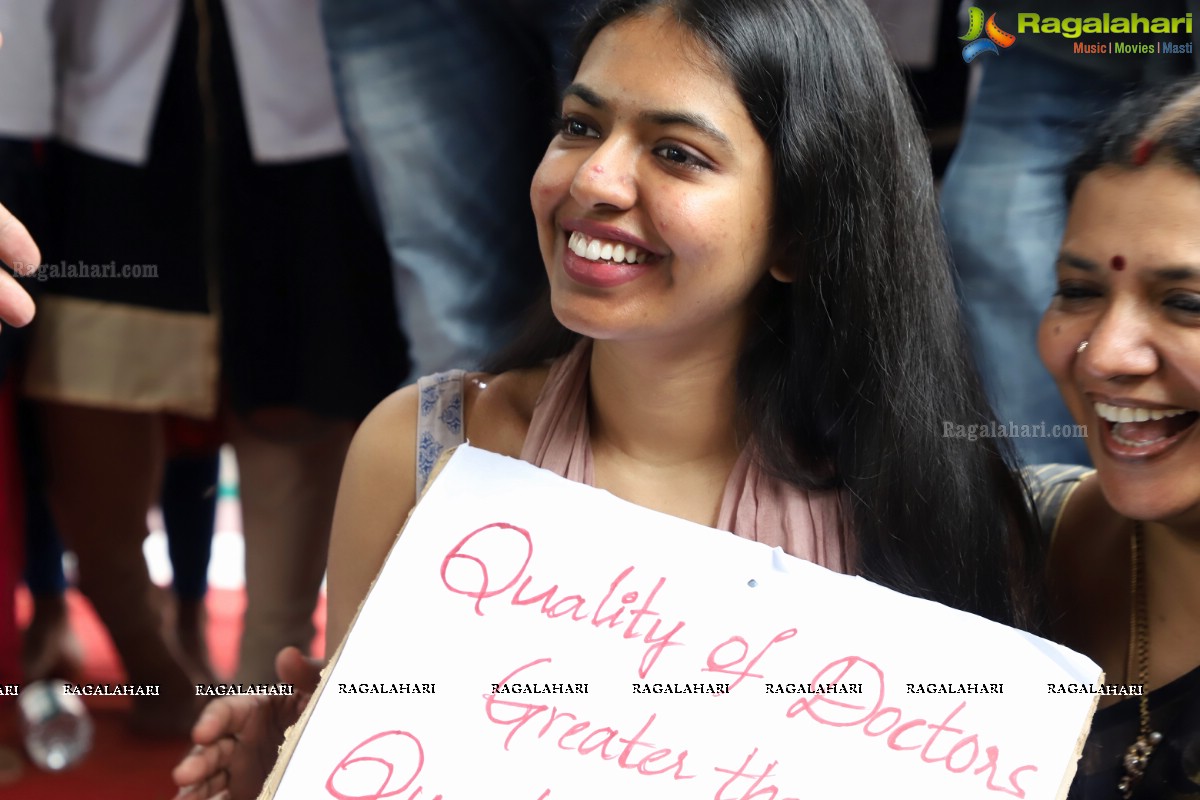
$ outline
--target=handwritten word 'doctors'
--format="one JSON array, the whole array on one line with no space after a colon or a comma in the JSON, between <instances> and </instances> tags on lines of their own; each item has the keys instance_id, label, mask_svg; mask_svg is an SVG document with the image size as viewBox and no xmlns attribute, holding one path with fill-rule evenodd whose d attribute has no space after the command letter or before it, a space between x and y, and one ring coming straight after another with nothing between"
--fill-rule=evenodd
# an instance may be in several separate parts
<instances>
[{"instance_id":1,"label":"handwritten word 'doctors'","mask_svg":"<svg viewBox=\"0 0 1200 800\"><path fill-rule=\"evenodd\" d=\"M999 747L981 743L978 735L950 724L968 707L965 701L959 702L939 724L921 718L905 719L901 708L885 705L885 677L882 669L866 659L850 656L829 664L813 679L813 683L839 683L850 680L867 688L866 696L851 697L820 694L796 700L786 712L789 719L805 715L821 725L844 728L857 728L867 737L887 737L882 742L893 751L910 751L928 765L940 765L951 773L981 776L988 790L1023 798L1026 793L1017 782L1021 773L1038 771L1035 765L1023 765L1010 770L1001 782L997 783L997 773L1001 772Z\"/></svg>"},{"instance_id":2,"label":"handwritten word 'doctors'","mask_svg":"<svg viewBox=\"0 0 1200 800\"><path fill-rule=\"evenodd\" d=\"M621 635L624 640L639 640L646 645L638 675L644 679L666 647L682 645L675 639L685 626L685 622L665 623L651 607L667 580L660 576L646 595L634 588L634 566L627 567L612 580L603 596L593 608L582 594L568 593L556 584L541 589L531 588L535 577L526 574L534 553L533 540L527 529L497 521L472 531L450 550L442 562L440 574L443 585L452 592L475 600L474 609L479 616L484 616L484 606L507 599L509 605L516 607L538 607L538 612L550 619L564 618L575 623L585 623L603 631L624 627ZM649 629L642 633L641 625L649 625ZM670 626L665 634L659 630Z\"/></svg>"}]
</instances>

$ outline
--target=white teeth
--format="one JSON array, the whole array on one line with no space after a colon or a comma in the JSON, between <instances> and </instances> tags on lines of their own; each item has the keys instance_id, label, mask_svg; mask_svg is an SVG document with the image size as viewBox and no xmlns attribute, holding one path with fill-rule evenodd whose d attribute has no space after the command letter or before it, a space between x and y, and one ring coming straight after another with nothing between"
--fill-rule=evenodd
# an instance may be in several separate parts
<instances>
[{"instance_id":1,"label":"white teeth","mask_svg":"<svg viewBox=\"0 0 1200 800\"><path fill-rule=\"evenodd\" d=\"M568 243L568 247L578 256L583 257L586 250L586 238L581 234L577 232L573 232Z\"/></svg>"},{"instance_id":2,"label":"white teeth","mask_svg":"<svg viewBox=\"0 0 1200 800\"><path fill-rule=\"evenodd\" d=\"M1113 439L1119 444L1126 447L1137 448L1144 448L1163 441L1170 437L1161 437L1148 441L1136 441L1123 438L1114 430L1112 433Z\"/></svg>"},{"instance_id":3,"label":"white teeth","mask_svg":"<svg viewBox=\"0 0 1200 800\"><path fill-rule=\"evenodd\" d=\"M1158 409L1136 408L1117 406L1096 402L1094 407L1098 416L1107 421L1117 423L1140 422L1170 418L1189 413L1187 409Z\"/></svg>"},{"instance_id":4,"label":"white teeth","mask_svg":"<svg viewBox=\"0 0 1200 800\"><path fill-rule=\"evenodd\" d=\"M629 264L646 262L647 256L637 248L623 243L590 238L580 232L576 231L569 236L567 246L572 252L581 257L597 261L612 261L618 263L623 262Z\"/></svg>"}]
</instances>

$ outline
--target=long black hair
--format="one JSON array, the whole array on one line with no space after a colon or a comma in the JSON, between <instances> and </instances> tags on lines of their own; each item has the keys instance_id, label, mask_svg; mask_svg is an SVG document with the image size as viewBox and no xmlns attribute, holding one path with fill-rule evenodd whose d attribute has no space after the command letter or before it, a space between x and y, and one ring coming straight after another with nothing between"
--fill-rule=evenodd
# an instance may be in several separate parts
<instances>
[{"instance_id":1,"label":"long black hair","mask_svg":"<svg viewBox=\"0 0 1200 800\"><path fill-rule=\"evenodd\" d=\"M1087 174L1107 166L1135 168L1151 161L1167 161L1200 176L1200 75L1190 75L1184 78L1126 96L1101 123L1085 148L1074 160L1068 169L1066 187L1068 200L1072 199L1079 184Z\"/></svg>"},{"instance_id":2,"label":"long black hair","mask_svg":"<svg viewBox=\"0 0 1200 800\"><path fill-rule=\"evenodd\" d=\"M664 6L707 47L731 77L751 118L772 154L774 190L772 233L777 258L796 278L788 285L765 278L754 325L740 355L736 380L742 421L752 431L764 469L803 489L841 489L849 557L858 574L908 594L929 598L1009 624L1032 625L1040 560L1035 524L1028 514L1023 484L1010 468L1007 445L999 438L955 438L945 435L994 422L964 337L937 210L927 148L910 100L867 9L857 0L606 0L584 24L577 42L577 60L600 30L624 18ZM526 366L567 351L576 337L549 319L546 304L537 323L498 369Z\"/></svg>"}]
</instances>

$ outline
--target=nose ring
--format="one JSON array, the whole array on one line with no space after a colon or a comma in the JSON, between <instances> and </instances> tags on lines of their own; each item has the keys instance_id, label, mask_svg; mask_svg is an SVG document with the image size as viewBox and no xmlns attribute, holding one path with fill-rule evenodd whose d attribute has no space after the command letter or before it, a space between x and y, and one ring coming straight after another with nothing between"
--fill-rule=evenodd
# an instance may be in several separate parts
<instances>
[{"instance_id":1,"label":"nose ring","mask_svg":"<svg viewBox=\"0 0 1200 800\"><path fill-rule=\"evenodd\" d=\"M1088 340L1083 340L1078 344L1076 351L1077 354L1081 354L1085 351L1089 344Z\"/></svg>"}]
</instances>

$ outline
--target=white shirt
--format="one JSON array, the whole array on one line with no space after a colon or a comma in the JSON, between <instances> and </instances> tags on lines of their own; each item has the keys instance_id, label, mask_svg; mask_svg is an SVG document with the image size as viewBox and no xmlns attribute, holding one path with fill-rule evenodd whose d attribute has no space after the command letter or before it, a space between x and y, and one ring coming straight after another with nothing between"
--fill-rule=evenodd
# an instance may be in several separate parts
<instances>
[{"instance_id":1,"label":"white shirt","mask_svg":"<svg viewBox=\"0 0 1200 800\"><path fill-rule=\"evenodd\" d=\"M147 159L151 130L181 15L181 0L53 0L59 71L57 133L60 139L92 154L131 164L142 164ZM224 3L253 156L260 162L290 162L345 152L346 140L337 111L316 0L233 0Z\"/></svg>"},{"instance_id":2,"label":"white shirt","mask_svg":"<svg viewBox=\"0 0 1200 800\"><path fill-rule=\"evenodd\" d=\"M49 23L50 0L0 0L0 32L4 40L0 52L0 135L27 139L48 137L53 131L53 63L53 41Z\"/></svg>"}]
</instances>

